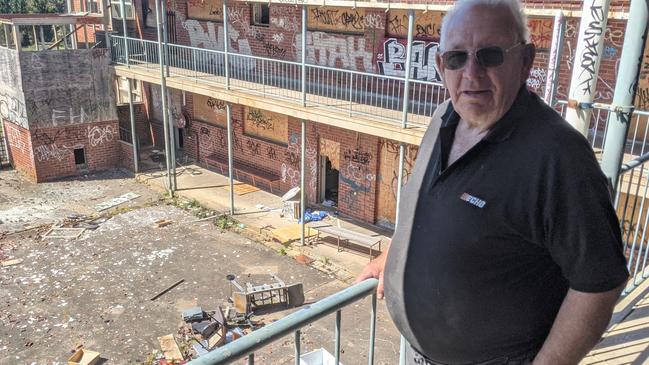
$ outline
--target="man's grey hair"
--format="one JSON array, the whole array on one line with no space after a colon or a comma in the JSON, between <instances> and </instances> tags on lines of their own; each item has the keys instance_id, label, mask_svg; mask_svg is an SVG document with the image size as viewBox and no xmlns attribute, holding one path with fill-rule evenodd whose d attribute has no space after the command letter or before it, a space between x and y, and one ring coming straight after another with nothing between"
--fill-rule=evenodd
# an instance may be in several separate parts
<instances>
[{"instance_id":1,"label":"man's grey hair","mask_svg":"<svg viewBox=\"0 0 649 365\"><path fill-rule=\"evenodd\" d=\"M529 43L529 31L527 23L527 17L523 10L519 0L458 0L448 13L444 15L441 26L440 48L444 50L444 45L446 33L445 31L451 23L455 21L457 17L467 10L475 6L482 5L495 8L508 8L511 14L513 21L513 30L518 36L519 40Z\"/></svg>"}]
</instances>

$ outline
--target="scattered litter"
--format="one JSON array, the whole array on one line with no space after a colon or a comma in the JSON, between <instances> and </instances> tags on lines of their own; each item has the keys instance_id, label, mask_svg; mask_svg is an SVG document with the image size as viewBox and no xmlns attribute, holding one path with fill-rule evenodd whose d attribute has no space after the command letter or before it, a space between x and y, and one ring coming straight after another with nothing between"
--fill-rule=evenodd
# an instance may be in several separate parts
<instances>
[{"instance_id":1,"label":"scattered litter","mask_svg":"<svg viewBox=\"0 0 649 365\"><path fill-rule=\"evenodd\" d=\"M174 222L164 219L159 219L154 222L155 224L153 228L161 228L169 225L173 223Z\"/></svg>"},{"instance_id":2,"label":"scattered litter","mask_svg":"<svg viewBox=\"0 0 649 365\"><path fill-rule=\"evenodd\" d=\"M93 351L80 348L68 359L68 365L94 365L99 363L100 357L100 353Z\"/></svg>"},{"instance_id":3,"label":"scattered litter","mask_svg":"<svg viewBox=\"0 0 649 365\"><path fill-rule=\"evenodd\" d=\"M85 230L85 228L64 228L55 226L48 231L44 236L43 234L43 240L47 238L47 239L56 238L71 239L75 239L79 237Z\"/></svg>"},{"instance_id":4,"label":"scattered litter","mask_svg":"<svg viewBox=\"0 0 649 365\"><path fill-rule=\"evenodd\" d=\"M330 200L324 200L322 203L322 205L328 207L332 207L336 205L336 203L334 201Z\"/></svg>"},{"instance_id":5,"label":"scattered litter","mask_svg":"<svg viewBox=\"0 0 649 365\"><path fill-rule=\"evenodd\" d=\"M284 194L281 198L282 201L288 201L295 197L300 191L300 187L294 187Z\"/></svg>"},{"instance_id":6,"label":"scattered litter","mask_svg":"<svg viewBox=\"0 0 649 365\"><path fill-rule=\"evenodd\" d=\"M95 206L95 210L99 212L113 207L124 203L137 198L141 196L137 194L132 192L130 192L120 196L101 203Z\"/></svg>"},{"instance_id":7,"label":"scattered litter","mask_svg":"<svg viewBox=\"0 0 649 365\"><path fill-rule=\"evenodd\" d=\"M320 347L320 349L304 354L300 356L300 365L325 365L334 364L335 360L334 356L329 353L326 349ZM339 362L339 365L343 365L343 364Z\"/></svg>"},{"instance_id":8,"label":"scattered litter","mask_svg":"<svg viewBox=\"0 0 649 365\"><path fill-rule=\"evenodd\" d=\"M324 211L312 211L308 208L305 212L305 224L306 222L315 221L320 221L328 216L328 213ZM298 223L300 223L300 220L298 220Z\"/></svg>"},{"instance_id":9,"label":"scattered litter","mask_svg":"<svg viewBox=\"0 0 649 365\"><path fill-rule=\"evenodd\" d=\"M161 350L163 351L164 357L167 361L180 361L185 360L181 352L177 342L172 333L168 335L157 338L160 344Z\"/></svg>"},{"instance_id":10,"label":"scattered litter","mask_svg":"<svg viewBox=\"0 0 649 365\"><path fill-rule=\"evenodd\" d=\"M7 260L0 262L1 266L3 267L16 265L21 263L24 261L21 259L10 259L12 260Z\"/></svg>"},{"instance_id":11,"label":"scattered litter","mask_svg":"<svg viewBox=\"0 0 649 365\"><path fill-rule=\"evenodd\" d=\"M155 297L150 298L150 301L152 301L158 298L174 288L179 285L186 280L183 279L181 279L179 280L165 289L154 296Z\"/></svg>"}]
</instances>

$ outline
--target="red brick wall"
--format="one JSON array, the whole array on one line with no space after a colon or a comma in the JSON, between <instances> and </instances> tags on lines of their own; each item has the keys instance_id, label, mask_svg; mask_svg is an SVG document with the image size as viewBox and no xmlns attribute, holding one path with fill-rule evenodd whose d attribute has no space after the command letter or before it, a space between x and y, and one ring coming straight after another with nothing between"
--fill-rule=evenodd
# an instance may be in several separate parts
<instances>
[{"instance_id":1,"label":"red brick wall","mask_svg":"<svg viewBox=\"0 0 649 365\"><path fill-rule=\"evenodd\" d=\"M32 129L31 133L34 155L34 165L37 173L36 179L40 182L77 174L77 168L75 164L74 149L83 148L85 152L85 159L89 171L96 171L111 168L118 166L120 155L118 143L119 136L118 121L60 127Z\"/></svg>"},{"instance_id":2,"label":"red brick wall","mask_svg":"<svg viewBox=\"0 0 649 365\"><path fill-rule=\"evenodd\" d=\"M134 172L135 168L134 169L133 148L132 144L120 140L118 143L119 153L120 155L119 166L127 169L130 171Z\"/></svg>"},{"instance_id":3,"label":"red brick wall","mask_svg":"<svg viewBox=\"0 0 649 365\"><path fill-rule=\"evenodd\" d=\"M142 146L152 145L152 140L151 131L147 114L146 108L144 103L134 104L134 111L136 127L136 133L141 145ZM131 129L130 122L130 113L128 105L119 105L117 108L119 123L120 127L129 130Z\"/></svg>"},{"instance_id":4,"label":"red brick wall","mask_svg":"<svg viewBox=\"0 0 649 365\"><path fill-rule=\"evenodd\" d=\"M4 120L3 123L4 127L4 131L8 145L8 154L10 162L13 168L23 173L32 179L36 180L36 173L33 161L34 161L34 156L32 152L32 144L29 131L13 123Z\"/></svg>"}]
</instances>

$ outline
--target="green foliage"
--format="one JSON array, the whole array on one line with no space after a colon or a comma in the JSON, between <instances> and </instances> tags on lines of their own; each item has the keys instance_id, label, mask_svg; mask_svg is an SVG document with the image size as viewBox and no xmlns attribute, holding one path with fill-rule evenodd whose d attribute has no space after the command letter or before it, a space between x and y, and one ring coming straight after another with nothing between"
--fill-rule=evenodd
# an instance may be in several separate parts
<instances>
[{"instance_id":1,"label":"green foliage","mask_svg":"<svg viewBox=\"0 0 649 365\"><path fill-rule=\"evenodd\" d=\"M0 3L0 13L6 14L9 13L21 14L26 13L64 13L66 9L66 4L65 0L2 0Z\"/></svg>"},{"instance_id":2,"label":"green foliage","mask_svg":"<svg viewBox=\"0 0 649 365\"><path fill-rule=\"evenodd\" d=\"M280 255L285 256L287 255L287 251L285 247L281 247L278 252Z\"/></svg>"}]
</instances>

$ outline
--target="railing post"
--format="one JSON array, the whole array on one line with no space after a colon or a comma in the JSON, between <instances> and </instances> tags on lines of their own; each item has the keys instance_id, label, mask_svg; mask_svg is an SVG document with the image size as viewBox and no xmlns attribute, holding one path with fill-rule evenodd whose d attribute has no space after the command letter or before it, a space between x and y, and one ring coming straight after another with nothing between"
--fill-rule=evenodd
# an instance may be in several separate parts
<instances>
[{"instance_id":1,"label":"railing post","mask_svg":"<svg viewBox=\"0 0 649 365\"><path fill-rule=\"evenodd\" d=\"M306 47L307 43L306 39L307 35L307 7L303 3L301 11L302 15L301 32L301 44L302 50L301 54L302 90L302 105L306 107L307 80L306 69L306 59L307 51Z\"/></svg>"},{"instance_id":2,"label":"railing post","mask_svg":"<svg viewBox=\"0 0 649 365\"><path fill-rule=\"evenodd\" d=\"M16 48L17 51L20 51L22 47L20 41L22 38L20 35L20 26L15 24L13 24L12 27L12 31Z\"/></svg>"},{"instance_id":3,"label":"railing post","mask_svg":"<svg viewBox=\"0 0 649 365\"><path fill-rule=\"evenodd\" d=\"M349 85L349 116L351 117L353 113L353 75L350 71L350 73L348 73L349 79L348 81Z\"/></svg>"},{"instance_id":4,"label":"railing post","mask_svg":"<svg viewBox=\"0 0 649 365\"><path fill-rule=\"evenodd\" d=\"M10 46L8 32L9 27L6 25L8 24L2 23L4 32L5 40L7 47L7 48L11 48Z\"/></svg>"},{"instance_id":5,"label":"railing post","mask_svg":"<svg viewBox=\"0 0 649 365\"><path fill-rule=\"evenodd\" d=\"M166 79L164 69L164 61L162 41L162 26L159 2L164 0L154 0L155 2L156 19L157 23L158 43L158 56L160 73L163 122L163 127L165 143L165 148L166 166L168 182L168 190L170 197L174 195L174 188L171 176L171 153L170 148L172 148L170 141L169 121L168 114Z\"/></svg>"},{"instance_id":6,"label":"railing post","mask_svg":"<svg viewBox=\"0 0 649 365\"><path fill-rule=\"evenodd\" d=\"M577 46L574 59L568 99L568 109L566 115L566 120L581 133L587 137L591 114L591 108L582 108L581 104L592 104L595 94L598 75L604 43L610 0L592 0L583 2L582 16Z\"/></svg>"},{"instance_id":7,"label":"railing post","mask_svg":"<svg viewBox=\"0 0 649 365\"><path fill-rule=\"evenodd\" d=\"M176 132L171 106L168 109L169 116L168 123L170 143L171 149L170 148L171 176L172 190L176 191L177 187L176 164ZM166 0L162 0L161 9L163 36L163 52L165 73L165 77L169 77L169 63L170 61L169 54L167 16Z\"/></svg>"},{"instance_id":8,"label":"railing post","mask_svg":"<svg viewBox=\"0 0 649 365\"><path fill-rule=\"evenodd\" d=\"M620 67L618 71L612 106L621 108L617 111L608 111L608 131L606 135L602 160L602 168L609 181L611 190L617 189L617 184L620 168L623 157L627 133L633 110L632 106L636 95L637 84L647 32L648 12L646 1L632 0L630 5L629 18L626 28L622 54L620 60Z\"/></svg>"},{"instance_id":9,"label":"railing post","mask_svg":"<svg viewBox=\"0 0 649 365\"><path fill-rule=\"evenodd\" d=\"M34 25L32 25L32 29L34 40L34 44L37 52L38 50L39 52L39 44L37 35L36 30L36 26Z\"/></svg>"},{"instance_id":10,"label":"railing post","mask_svg":"<svg viewBox=\"0 0 649 365\"><path fill-rule=\"evenodd\" d=\"M406 353L408 344L403 335L400 338L400 346L399 365L409 365L407 364L406 363Z\"/></svg>"},{"instance_id":11,"label":"railing post","mask_svg":"<svg viewBox=\"0 0 649 365\"><path fill-rule=\"evenodd\" d=\"M230 103L226 103L227 132L228 156L228 172L230 192L230 215L234 215L234 194L233 179L234 181L233 172L233 135L231 105Z\"/></svg>"},{"instance_id":12,"label":"railing post","mask_svg":"<svg viewBox=\"0 0 649 365\"><path fill-rule=\"evenodd\" d=\"M373 292L371 300L371 308L370 337L369 350L368 361L368 365L374 365L374 351L375 343L376 325L377 303L377 292Z\"/></svg>"},{"instance_id":13,"label":"railing post","mask_svg":"<svg viewBox=\"0 0 649 365\"><path fill-rule=\"evenodd\" d=\"M335 325L335 342L334 346L335 346L334 350L335 354L335 360L334 364L339 365L340 363L340 349L341 327L341 312L339 309L337 312L336 310Z\"/></svg>"},{"instance_id":14,"label":"railing post","mask_svg":"<svg viewBox=\"0 0 649 365\"><path fill-rule=\"evenodd\" d=\"M45 39L43 25L40 25L39 28L40 41L42 45L43 49L45 49Z\"/></svg>"},{"instance_id":15,"label":"railing post","mask_svg":"<svg viewBox=\"0 0 649 365\"><path fill-rule=\"evenodd\" d=\"M558 10L555 16L552 44L550 53L549 62L544 95L544 100L549 106L553 107L555 103L555 99L556 91L558 86L561 60L562 51L564 43L565 25L566 21L562 11Z\"/></svg>"},{"instance_id":16,"label":"railing post","mask_svg":"<svg viewBox=\"0 0 649 365\"><path fill-rule=\"evenodd\" d=\"M169 67L169 56L168 33L168 26L167 5L167 1L163 0L161 5L163 34L163 42L165 62L164 61L166 76L168 77L170 76ZM172 167L175 171L175 162ZM175 172L174 174L174 180L175 178Z\"/></svg>"},{"instance_id":17,"label":"railing post","mask_svg":"<svg viewBox=\"0 0 649 365\"><path fill-rule=\"evenodd\" d=\"M306 244L305 239L305 210L306 198L305 194L306 184L306 129L306 120L302 118L301 123L301 150L300 157L301 155L300 166L300 229L301 227L300 243L303 247Z\"/></svg>"},{"instance_id":18,"label":"railing post","mask_svg":"<svg viewBox=\"0 0 649 365\"><path fill-rule=\"evenodd\" d=\"M135 117L133 101L132 88L132 83L133 79L128 79L127 77L128 89L129 109L131 132L132 137L133 151L134 173L139 173L139 153L138 148L136 131L135 122Z\"/></svg>"},{"instance_id":19,"label":"railing post","mask_svg":"<svg viewBox=\"0 0 649 365\"><path fill-rule=\"evenodd\" d=\"M122 19L122 23L124 40L124 52L126 61L126 65L130 68L130 63L128 46L127 35L127 24L126 17L125 4L125 0L120 0L120 7L121 7L120 11Z\"/></svg>"},{"instance_id":20,"label":"railing post","mask_svg":"<svg viewBox=\"0 0 649 365\"><path fill-rule=\"evenodd\" d=\"M301 332L302 331L299 330L295 331L295 339L294 337L295 345L295 365L300 365L301 347L301 342L300 344L301 338Z\"/></svg>"},{"instance_id":21,"label":"railing post","mask_svg":"<svg viewBox=\"0 0 649 365\"><path fill-rule=\"evenodd\" d=\"M223 19L224 29L223 33L224 39L224 59L225 75L226 89L228 90L230 89L229 66L229 40L228 21L228 17L227 0L223 0Z\"/></svg>"},{"instance_id":22,"label":"railing post","mask_svg":"<svg viewBox=\"0 0 649 365\"><path fill-rule=\"evenodd\" d=\"M396 205L395 220L395 228L399 221L400 209L399 207L400 203L402 189L403 183L403 172L405 156L405 147L403 143L399 143L399 161L397 179Z\"/></svg>"},{"instance_id":23,"label":"railing post","mask_svg":"<svg viewBox=\"0 0 649 365\"><path fill-rule=\"evenodd\" d=\"M411 71L412 53L412 48L414 28L414 16L415 18L414 10L410 9L408 12L408 31L407 48L405 69L404 82L404 91L402 115L402 127L405 128L407 127L408 114L409 98L410 76Z\"/></svg>"}]
</instances>

